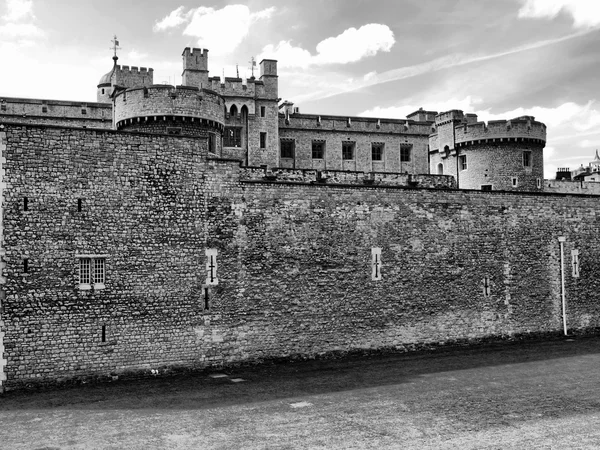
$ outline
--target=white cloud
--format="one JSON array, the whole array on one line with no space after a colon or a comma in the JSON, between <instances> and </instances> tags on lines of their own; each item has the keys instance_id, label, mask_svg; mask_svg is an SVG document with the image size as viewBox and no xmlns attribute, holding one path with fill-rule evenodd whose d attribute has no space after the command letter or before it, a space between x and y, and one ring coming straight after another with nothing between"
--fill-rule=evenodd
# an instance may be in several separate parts
<instances>
[{"instance_id":1,"label":"white cloud","mask_svg":"<svg viewBox=\"0 0 600 450\"><path fill-rule=\"evenodd\" d=\"M193 8L186 13L182 5L154 24L154 31L163 31L187 24L182 34L196 38L199 47L206 48L216 54L223 54L232 52L246 38L253 23L271 18L276 9L272 7L252 13L246 5L228 5L219 10L209 7L203 7Z\"/></svg>"},{"instance_id":2,"label":"white cloud","mask_svg":"<svg viewBox=\"0 0 600 450\"><path fill-rule=\"evenodd\" d=\"M428 111L444 112L454 109L459 109L466 113L476 111L476 105L483 103L481 99L468 96L463 99L458 99L454 98L442 101L437 100L424 102L418 105L410 104L400 106L384 107L377 107L361 112L358 116L384 118L391 118L404 119L407 115L412 113L421 108Z\"/></svg>"},{"instance_id":3,"label":"white cloud","mask_svg":"<svg viewBox=\"0 0 600 450\"><path fill-rule=\"evenodd\" d=\"M380 24L367 24L358 29L354 28L350 28L346 30L341 34L335 37L331 37L324 40L319 43L316 48L318 54L315 58L317 64L338 63L344 64L357 61L366 57L374 55L380 51L389 52L395 41L393 33L388 26Z\"/></svg>"},{"instance_id":4,"label":"white cloud","mask_svg":"<svg viewBox=\"0 0 600 450\"><path fill-rule=\"evenodd\" d=\"M2 17L5 21L10 22L16 22L24 19L33 17L33 4L32 0L6 0L6 5L7 13Z\"/></svg>"},{"instance_id":5,"label":"white cloud","mask_svg":"<svg viewBox=\"0 0 600 450\"><path fill-rule=\"evenodd\" d=\"M127 64L130 65L135 64L139 64L144 61L148 58L148 54L146 53L140 52L135 49L130 50L126 55L127 59Z\"/></svg>"},{"instance_id":6,"label":"white cloud","mask_svg":"<svg viewBox=\"0 0 600 450\"><path fill-rule=\"evenodd\" d=\"M162 20L156 22L153 28L154 31L162 31L179 26L186 22L188 19L188 14L183 14L184 6L180 6L162 19Z\"/></svg>"},{"instance_id":7,"label":"white cloud","mask_svg":"<svg viewBox=\"0 0 600 450\"><path fill-rule=\"evenodd\" d=\"M381 51L389 52L395 42L393 33L388 26L380 24L367 24L358 29L351 27L337 36L327 38L317 44L316 49L317 53L313 56L308 50L293 46L290 41L280 41L276 46L270 45L265 46L259 56L259 60L264 58L277 59L280 67L301 67L305 68L311 65L344 64L358 61L366 57L372 56Z\"/></svg>"},{"instance_id":8,"label":"white cloud","mask_svg":"<svg viewBox=\"0 0 600 450\"><path fill-rule=\"evenodd\" d=\"M518 13L518 18L544 18L553 19L562 11L571 15L573 19L575 28L585 28L594 27L600 25L600 3L596 0L522 0L523 4Z\"/></svg>"},{"instance_id":9,"label":"white cloud","mask_svg":"<svg viewBox=\"0 0 600 450\"><path fill-rule=\"evenodd\" d=\"M41 37L44 35L43 31L33 24L29 23L8 23L4 25L0 25L0 37L10 39L21 39L28 38L28 39Z\"/></svg>"}]
</instances>

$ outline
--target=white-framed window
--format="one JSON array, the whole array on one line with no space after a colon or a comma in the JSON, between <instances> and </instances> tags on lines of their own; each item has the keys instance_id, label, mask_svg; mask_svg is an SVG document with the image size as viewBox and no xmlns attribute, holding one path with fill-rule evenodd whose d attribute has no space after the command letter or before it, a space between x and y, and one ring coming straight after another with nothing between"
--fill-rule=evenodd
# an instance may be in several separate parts
<instances>
[{"instance_id":1,"label":"white-framed window","mask_svg":"<svg viewBox=\"0 0 600 450\"><path fill-rule=\"evenodd\" d=\"M345 160L354 160L355 142L353 141L343 141L342 144L342 159Z\"/></svg>"},{"instance_id":2,"label":"white-framed window","mask_svg":"<svg viewBox=\"0 0 600 450\"><path fill-rule=\"evenodd\" d=\"M541 189L541 179L539 178L536 179L536 184L538 189Z\"/></svg>"},{"instance_id":3,"label":"white-framed window","mask_svg":"<svg viewBox=\"0 0 600 450\"><path fill-rule=\"evenodd\" d=\"M491 294L491 288L490 277L486 275L482 281L483 295L485 297L489 297Z\"/></svg>"},{"instance_id":4,"label":"white-framed window","mask_svg":"<svg viewBox=\"0 0 600 450\"><path fill-rule=\"evenodd\" d=\"M460 155L459 158L459 162L460 170L467 170L467 156L465 155Z\"/></svg>"},{"instance_id":5,"label":"white-framed window","mask_svg":"<svg viewBox=\"0 0 600 450\"><path fill-rule=\"evenodd\" d=\"M105 289L106 267L106 255L77 255L79 263L79 289L83 290L98 289Z\"/></svg>"},{"instance_id":6,"label":"white-framed window","mask_svg":"<svg viewBox=\"0 0 600 450\"><path fill-rule=\"evenodd\" d=\"M512 187L518 187L518 178L516 177L512 177Z\"/></svg>"}]
</instances>

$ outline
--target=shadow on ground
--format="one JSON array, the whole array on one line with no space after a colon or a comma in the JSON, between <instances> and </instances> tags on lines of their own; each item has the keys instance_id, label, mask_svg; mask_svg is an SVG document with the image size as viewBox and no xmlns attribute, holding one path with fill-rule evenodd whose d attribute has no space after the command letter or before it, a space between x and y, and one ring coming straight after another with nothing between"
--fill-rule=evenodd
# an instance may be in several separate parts
<instances>
[{"instance_id":1,"label":"shadow on ground","mask_svg":"<svg viewBox=\"0 0 600 450\"><path fill-rule=\"evenodd\" d=\"M360 357L355 356L336 360L315 360L241 367L221 371L200 372L177 376L139 380L116 381L104 384L87 384L46 391L9 391L0 397L0 411L20 410L65 409L95 410L136 409L202 409L330 393L409 383L432 374L493 366L522 364L537 361L551 360L600 353L600 337L582 337L575 340L559 340L544 342L523 342L496 344L478 347L446 348L430 352L410 353ZM210 377L214 372L225 373L228 377L216 378ZM232 383L232 378L242 378L240 383Z\"/></svg>"}]
</instances>

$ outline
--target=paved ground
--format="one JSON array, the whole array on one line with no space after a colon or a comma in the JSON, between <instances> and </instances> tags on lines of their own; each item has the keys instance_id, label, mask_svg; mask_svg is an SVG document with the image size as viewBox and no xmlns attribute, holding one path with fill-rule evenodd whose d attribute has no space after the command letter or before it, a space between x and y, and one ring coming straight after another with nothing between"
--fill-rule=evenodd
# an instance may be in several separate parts
<instances>
[{"instance_id":1,"label":"paved ground","mask_svg":"<svg viewBox=\"0 0 600 450\"><path fill-rule=\"evenodd\" d=\"M316 448L481 449L600 449L600 338L581 338L574 341L515 344L493 347L439 351L435 353L349 359L340 361L316 361L239 369L219 377L206 373L192 376L131 382L119 381L105 385L85 386L41 393L8 393L0 399L0 449L11 449L275 449Z\"/></svg>"}]
</instances>

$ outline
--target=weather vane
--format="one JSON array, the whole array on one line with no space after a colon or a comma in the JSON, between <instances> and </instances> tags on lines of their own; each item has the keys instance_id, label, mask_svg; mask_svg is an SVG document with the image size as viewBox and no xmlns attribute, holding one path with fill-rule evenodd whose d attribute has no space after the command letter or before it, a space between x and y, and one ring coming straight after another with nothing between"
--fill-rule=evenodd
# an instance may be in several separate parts
<instances>
[{"instance_id":1,"label":"weather vane","mask_svg":"<svg viewBox=\"0 0 600 450\"><path fill-rule=\"evenodd\" d=\"M114 39L110 41L114 44L113 45L110 49L114 51L114 57L117 57L117 50L121 49L121 47L119 47L119 42L116 35L114 35Z\"/></svg>"}]
</instances>

